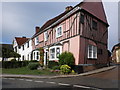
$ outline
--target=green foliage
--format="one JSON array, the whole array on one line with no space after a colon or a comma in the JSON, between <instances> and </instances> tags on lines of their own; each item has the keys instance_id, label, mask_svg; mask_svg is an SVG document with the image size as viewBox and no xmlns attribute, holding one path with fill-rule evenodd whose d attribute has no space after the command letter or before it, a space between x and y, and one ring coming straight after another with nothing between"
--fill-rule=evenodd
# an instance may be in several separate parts
<instances>
[{"instance_id":1,"label":"green foliage","mask_svg":"<svg viewBox=\"0 0 120 90\"><path fill-rule=\"evenodd\" d=\"M60 68L60 69L63 74L67 74L71 73L71 67L67 65L62 65Z\"/></svg>"},{"instance_id":2,"label":"green foliage","mask_svg":"<svg viewBox=\"0 0 120 90\"><path fill-rule=\"evenodd\" d=\"M27 66L29 63L29 61L17 61L13 60L11 61L3 61L2 64L2 68L17 68Z\"/></svg>"},{"instance_id":3,"label":"green foliage","mask_svg":"<svg viewBox=\"0 0 120 90\"><path fill-rule=\"evenodd\" d=\"M55 66L51 68L54 70L60 70L60 66Z\"/></svg>"},{"instance_id":4,"label":"green foliage","mask_svg":"<svg viewBox=\"0 0 120 90\"><path fill-rule=\"evenodd\" d=\"M52 68L51 69L55 66L59 66L58 62L53 61L49 61L48 64L48 68Z\"/></svg>"},{"instance_id":5,"label":"green foliage","mask_svg":"<svg viewBox=\"0 0 120 90\"><path fill-rule=\"evenodd\" d=\"M63 52L59 57L59 64L62 65L66 64L70 66L73 65L74 65L75 58L74 57L72 53L70 52Z\"/></svg>"},{"instance_id":6,"label":"green foliage","mask_svg":"<svg viewBox=\"0 0 120 90\"><path fill-rule=\"evenodd\" d=\"M4 58L11 58L9 57L19 58L20 56L20 55L12 50L8 49L9 48L2 47L2 56L3 60L1 61L4 61Z\"/></svg>"},{"instance_id":7,"label":"green foliage","mask_svg":"<svg viewBox=\"0 0 120 90\"><path fill-rule=\"evenodd\" d=\"M30 63L29 62L28 67L30 70L34 70L38 68L40 64L38 63Z\"/></svg>"},{"instance_id":8,"label":"green foliage","mask_svg":"<svg viewBox=\"0 0 120 90\"><path fill-rule=\"evenodd\" d=\"M16 61L16 59L11 59L12 62Z\"/></svg>"}]
</instances>

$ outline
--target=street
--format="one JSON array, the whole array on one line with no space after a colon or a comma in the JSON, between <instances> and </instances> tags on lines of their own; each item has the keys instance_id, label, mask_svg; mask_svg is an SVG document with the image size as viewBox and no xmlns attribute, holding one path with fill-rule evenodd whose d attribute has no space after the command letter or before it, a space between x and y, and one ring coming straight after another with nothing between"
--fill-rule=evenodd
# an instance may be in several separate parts
<instances>
[{"instance_id":1,"label":"street","mask_svg":"<svg viewBox=\"0 0 120 90\"><path fill-rule=\"evenodd\" d=\"M66 78L62 78L46 79L34 79L18 78L3 78L2 85L3 90L6 90L3 88L12 88L11 90L14 88L26 88L31 90L33 90L29 88L33 88L36 89L38 88L42 90L44 89L42 88L46 89L50 89L54 90L52 89L58 90L58 88L62 90L64 89L75 90L88 89L93 90L97 89L114 88L118 88L118 82L120 79L118 78L119 74L118 72L120 71L120 66L117 66L117 67L111 70L110 70L103 72L91 75L85 76L72 77Z\"/></svg>"}]
</instances>

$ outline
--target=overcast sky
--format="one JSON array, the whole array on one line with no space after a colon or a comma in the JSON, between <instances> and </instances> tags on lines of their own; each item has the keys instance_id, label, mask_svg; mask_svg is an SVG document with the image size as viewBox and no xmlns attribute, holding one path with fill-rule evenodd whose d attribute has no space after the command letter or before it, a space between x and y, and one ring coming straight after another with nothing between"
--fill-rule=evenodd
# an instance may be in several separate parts
<instances>
[{"instance_id":1,"label":"overcast sky","mask_svg":"<svg viewBox=\"0 0 120 90\"><path fill-rule=\"evenodd\" d=\"M0 23L2 26L2 41L0 41L1 42L5 44L10 43L12 43L13 38L16 37L22 36L31 37L35 32L35 26L40 26L40 27L48 20L64 12L65 8L65 7L70 5L74 6L81 2L2 2L2 6L1 3L0 4L0 12L2 7L2 23L0 19ZM110 26L109 27L109 32L108 47L111 51L112 46L118 43L118 3L116 2L103 2L103 3L105 10L107 18L108 21ZM83 0L79 0L81 1Z\"/></svg>"}]
</instances>

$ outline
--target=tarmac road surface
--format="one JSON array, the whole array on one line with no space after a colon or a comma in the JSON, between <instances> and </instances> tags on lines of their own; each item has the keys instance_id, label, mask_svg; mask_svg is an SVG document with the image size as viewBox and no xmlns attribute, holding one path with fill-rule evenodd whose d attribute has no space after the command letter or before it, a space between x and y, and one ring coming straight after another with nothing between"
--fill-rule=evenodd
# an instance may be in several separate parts
<instances>
[{"instance_id":1,"label":"tarmac road surface","mask_svg":"<svg viewBox=\"0 0 120 90\"><path fill-rule=\"evenodd\" d=\"M46 79L34 79L18 78L3 78L2 85L3 90L5 90L5 88L12 88L11 90L15 90L13 88L21 88L21 90L24 90L26 88L28 90L32 90L34 88L36 90L38 87L38 90L51 90L49 89L54 90L60 90L58 89L63 90L63 89L66 90L78 90L85 89L94 90L98 89L103 90L101 89L105 90L107 88L111 88L113 90L112 88L114 88L114 90L115 90L115 87L118 90L119 83L118 82L120 81L119 77L120 65L115 68L114 69L99 73L86 76L80 76L74 77L62 78ZM32 89L30 89L31 87Z\"/></svg>"}]
</instances>

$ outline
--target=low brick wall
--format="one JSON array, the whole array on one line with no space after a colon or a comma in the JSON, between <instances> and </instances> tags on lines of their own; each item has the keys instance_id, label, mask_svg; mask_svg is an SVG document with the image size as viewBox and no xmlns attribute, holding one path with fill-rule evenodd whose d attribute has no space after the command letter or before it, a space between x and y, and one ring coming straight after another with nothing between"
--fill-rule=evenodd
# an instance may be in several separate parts
<instances>
[{"instance_id":1,"label":"low brick wall","mask_svg":"<svg viewBox=\"0 0 120 90\"><path fill-rule=\"evenodd\" d=\"M104 67L107 67L107 64L85 64L81 65L78 65L72 66L72 68L75 72L79 74L85 72L91 71L97 69Z\"/></svg>"}]
</instances>

